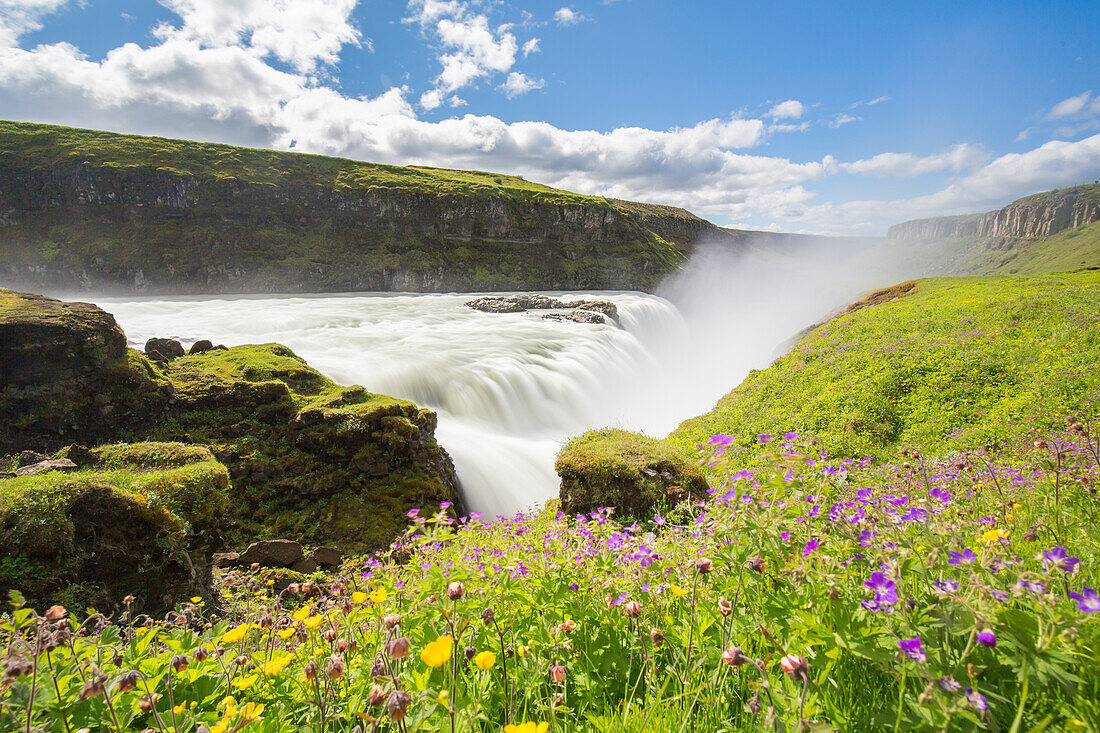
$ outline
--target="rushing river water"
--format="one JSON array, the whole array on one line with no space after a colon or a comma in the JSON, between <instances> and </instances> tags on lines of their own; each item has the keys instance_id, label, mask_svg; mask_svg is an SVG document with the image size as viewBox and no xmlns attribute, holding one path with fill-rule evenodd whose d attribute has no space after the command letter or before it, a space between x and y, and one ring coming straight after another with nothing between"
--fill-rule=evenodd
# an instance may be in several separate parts
<instances>
[{"instance_id":1,"label":"rushing river water","mask_svg":"<svg viewBox=\"0 0 1100 733\"><path fill-rule=\"evenodd\" d=\"M593 427L615 426L663 437L684 419L705 412L752 369L766 366L793 334L865 289L897 282L901 274L887 263L872 267L858 250L840 252L836 246L815 256L800 249L797 259L768 253L750 258L703 251L661 290L669 299L638 293L551 293L567 299L590 298L615 302L621 325L545 321L539 311L495 315L464 307L471 294L362 294L100 298L96 302L115 315L134 347L141 348L150 336L177 338L187 346L201 338L228 345L271 342L286 344L313 366L340 384L360 384L370 391L406 398L439 412L438 439L454 460L463 491L470 508L490 514L510 514L556 495L558 486L553 460L564 440Z\"/></svg>"},{"instance_id":2,"label":"rushing river water","mask_svg":"<svg viewBox=\"0 0 1100 733\"><path fill-rule=\"evenodd\" d=\"M368 390L406 398L439 412L438 440L451 453L470 508L493 514L511 513L556 494L557 480L552 461L563 440L594 426L620 425L664 435L688 414L670 405L675 389L654 394L652 385L667 382L665 353L683 348L686 328L676 309L664 299L637 293L569 293L564 296L606 299L618 306L621 327L545 320L540 312L488 314L464 306L473 295L353 294L305 296L231 296L122 299L99 299L99 304L114 315L137 349L151 336L177 338L187 346L202 338L229 345L279 341L338 383L364 385Z\"/></svg>"}]
</instances>

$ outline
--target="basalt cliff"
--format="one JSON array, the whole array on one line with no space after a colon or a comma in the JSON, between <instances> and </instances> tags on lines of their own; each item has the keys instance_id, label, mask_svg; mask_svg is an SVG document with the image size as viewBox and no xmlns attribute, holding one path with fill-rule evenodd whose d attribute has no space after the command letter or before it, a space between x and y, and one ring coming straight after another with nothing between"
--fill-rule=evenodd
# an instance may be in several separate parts
<instances>
[{"instance_id":1,"label":"basalt cliff","mask_svg":"<svg viewBox=\"0 0 1100 733\"><path fill-rule=\"evenodd\" d=\"M163 293L628 289L650 290L667 274L680 266L700 239L728 239L722 230L682 209L574 194L513 177L481 172L379 165L329 157L0 121L0 285L34 290Z\"/></svg>"},{"instance_id":2,"label":"basalt cliff","mask_svg":"<svg viewBox=\"0 0 1100 733\"><path fill-rule=\"evenodd\" d=\"M991 237L1034 238L1051 236L1063 231L1100 221L1100 184L1090 184L1036 194L1018 200L1001 209L984 213L913 220L890 227L887 236L891 239L916 240L933 240L969 237Z\"/></svg>"}]
</instances>

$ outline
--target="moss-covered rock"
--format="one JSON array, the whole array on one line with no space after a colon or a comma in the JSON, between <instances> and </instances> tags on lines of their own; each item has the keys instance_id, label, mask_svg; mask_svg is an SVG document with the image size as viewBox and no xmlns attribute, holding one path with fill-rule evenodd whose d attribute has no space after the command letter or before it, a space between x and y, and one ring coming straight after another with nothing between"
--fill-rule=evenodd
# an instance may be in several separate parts
<instances>
[{"instance_id":1,"label":"moss-covered rock","mask_svg":"<svg viewBox=\"0 0 1100 733\"><path fill-rule=\"evenodd\" d=\"M210 553L220 545L229 485L228 472L206 448L162 443L102 447L100 465L71 473L50 473L0 480L0 596L16 588L38 607L57 602L77 608L92 606L105 611L117 607L128 593L139 597L141 610L157 613L195 594L216 602L210 589Z\"/></svg>"},{"instance_id":2,"label":"moss-covered rock","mask_svg":"<svg viewBox=\"0 0 1100 733\"><path fill-rule=\"evenodd\" d=\"M708 486L699 468L675 447L643 435L616 429L590 430L566 444L557 456L556 469L561 479L560 494L561 510L570 514L591 512L602 506L614 506L618 515L648 517L684 502L705 498Z\"/></svg>"}]
</instances>

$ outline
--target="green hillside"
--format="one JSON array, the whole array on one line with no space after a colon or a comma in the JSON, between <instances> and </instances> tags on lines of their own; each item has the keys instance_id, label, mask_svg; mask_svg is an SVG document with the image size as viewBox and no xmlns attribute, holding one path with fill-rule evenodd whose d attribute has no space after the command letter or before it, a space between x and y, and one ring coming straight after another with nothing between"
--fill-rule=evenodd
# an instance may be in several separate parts
<instances>
[{"instance_id":1,"label":"green hillside","mask_svg":"<svg viewBox=\"0 0 1100 733\"><path fill-rule=\"evenodd\" d=\"M1100 266L1100 221L1062 231L1050 236L1031 239L1022 238L1000 239L976 237L946 239L929 246L939 249L936 259L941 263L938 268L978 275L993 274L1009 274L1030 275Z\"/></svg>"},{"instance_id":2,"label":"green hillside","mask_svg":"<svg viewBox=\"0 0 1100 733\"><path fill-rule=\"evenodd\" d=\"M887 456L904 445L935 452L1002 441L1023 426L1053 427L1070 414L1087 413L1100 403L1100 375L1094 367L1100 360L1100 271L1087 271L1030 277L943 278L920 280L908 294L889 302L855 310L819 327L767 369L755 371L706 414L684 422L668 439L687 450L719 433L734 435L740 445L755 445L759 433L803 432L815 436L830 453L847 456Z\"/></svg>"}]
</instances>

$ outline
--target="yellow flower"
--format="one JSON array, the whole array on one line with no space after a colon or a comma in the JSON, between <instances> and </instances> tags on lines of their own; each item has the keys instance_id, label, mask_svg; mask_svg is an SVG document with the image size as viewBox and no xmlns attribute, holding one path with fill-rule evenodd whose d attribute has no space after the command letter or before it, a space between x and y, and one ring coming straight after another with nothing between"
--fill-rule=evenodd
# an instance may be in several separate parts
<instances>
[{"instance_id":1,"label":"yellow flower","mask_svg":"<svg viewBox=\"0 0 1100 733\"><path fill-rule=\"evenodd\" d=\"M234 717L237 712L237 707L235 699L231 696L228 696L223 699L222 703L224 706L224 718L227 719Z\"/></svg>"},{"instance_id":2,"label":"yellow flower","mask_svg":"<svg viewBox=\"0 0 1100 733\"><path fill-rule=\"evenodd\" d=\"M180 715L184 712L186 708L186 702L182 702L171 709L175 715Z\"/></svg>"},{"instance_id":3,"label":"yellow flower","mask_svg":"<svg viewBox=\"0 0 1100 733\"><path fill-rule=\"evenodd\" d=\"M203 599L199 596L194 596L189 599L191 603L199 603Z\"/></svg>"},{"instance_id":4,"label":"yellow flower","mask_svg":"<svg viewBox=\"0 0 1100 733\"><path fill-rule=\"evenodd\" d=\"M292 615L293 619L300 622L304 620L309 617L310 613L310 606L304 606L296 610Z\"/></svg>"},{"instance_id":5,"label":"yellow flower","mask_svg":"<svg viewBox=\"0 0 1100 733\"><path fill-rule=\"evenodd\" d=\"M224 733L228 730L229 721L227 718L223 718L222 720L210 727L211 733Z\"/></svg>"},{"instance_id":6,"label":"yellow flower","mask_svg":"<svg viewBox=\"0 0 1100 733\"><path fill-rule=\"evenodd\" d=\"M266 675L279 675L285 667L292 661L294 655L286 654L281 656L273 658L263 666L263 673Z\"/></svg>"},{"instance_id":7,"label":"yellow flower","mask_svg":"<svg viewBox=\"0 0 1100 733\"><path fill-rule=\"evenodd\" d=\"M375 604L382 604L388 597L387 591L383 587L379 587L370 593L370 600Z\"/></svg>"},{"instance_id":8,"label":"yellow flower","mask_svg":"<svg viewBox=\"0 0 1100 733\"><path fill-rule=\"evenodd\" d=\"M233 684L236 687L240 689L247 689L254 685L258 678L258 674L253 674L246 677L235 680Z\"/></svg>"},{"instance_id":9,"label":"yellow flower","mask_svg":"<svg viewBox=\"0 0 1100 733\"><path fill-rule=\"evenodd\" d=\"M527 646L519 646L516 651L518 656L521 658L525 656L527 652L528 648Z\"/></svg>"},{"instance_id":10,"label":"yellow flower","mask_svg":"<svg viewBox=\"0 0 1100 733\"><path fill-rule=\"evenodd\" d=\"M1014 517L1013 513L1009 513L1005 515L1006 522L1007 521L1012 521Z\"/></svg>"},{"instance_id":11,"label":"yellow flower","mask_svg":"<svg viewBox=\"0 0 1100 733\"><path fill-rule=\"evenodd\" d=\"M249 702L242 707L241 712L242 718L249 721L259 720L265 706L261 703Z\"/></svg>"},{"instance_id":12,"label":"yellow flower","mask_svg":"<svg viewBox=\"0 0 1100 733\"><path fill-rule=\"evenodd\" d=\"M311 629L316 628L320 624L323 619L322 615L316 615L305 620L305 626Z\"/></svg>"},{"instance_id":13,"label":"yellow flower","mask_svg":"<svg viewBox=\"0 0 1100 733\"><path fill-rule=\"evenodd\" d=\"M926 549L924 545L920 545L916 546L915 550L919 552L920 552Z\"/></svg>"},{"instance_id":14,"label":"yellow flower","mask_svg":"<svg viewBox=\"0 0 1100 733\"><path fill-rule=\"evenodd\" d=\"M988 543L996 542L1003 538L1007 538L1010 534L1008 532L1000 529L991 529L982 534L982 541Z\"/></svg>"},{"instance_id":15,"label":"yellow flower","mask_svg":"<svg viewBox=\"0 0 1100 733\"><path fill-rule=\"evenodd\" d=\"M480 669L484 671L490 669L495 664L496 656L494 653L487 651L483 651L474 656L474 664Z\"/></svg>"},{"instance_id":16,"label":"yellow flower","mask_svg":"<svg viewBox=\"0 0 1100 733\"><path fill-rule=\"evenodd\" d=\"M544 733L549 729L549 722L536 723L533 721L528 721L521 724L515 725L508 725L504 726L505 733Z\"/></svg>"},{"instance_id":17,"label":"yellow flower","mask_svg":"<svg viewBox=\"0 0 1100 733\"><path fill-rule=\"evenodd\" d=\"M670 589L676 596L681 597L687 594L688 592L687 590L678 586L673 584Z\"/></svg>"},{"instance_id":18,"label":"yellow flower","mask_svg":"<svg viewBox=\"0 0 1100 733\"><path fill-rule=\"evenodd\" d=\"M1023 508L1019 503L1014 503L1013 505L1013 509L1015 510L1019 510Z\"/></svg>"},{"instance_id":19,"label":"yellow flower","mask_svg":"<svg viewBox=\"0 0 1100 733\"><path fill-rule=\"evenodd\" d=\"M444 635L439 637L434 641L427 644L421 654L421 658L424 663L431 667L438 667L450 660L452 653L452 646L453 642L452 637L448 635Z\"/></svg>"},{"instance_id":20,"label":"yellow flower","mask_svg":"<svg viewBox=\"0 0 1100 733\"><path fill-rule=\"evenodd\" d=\"M223 644L232 644L237 642L244 638L250 628L250 624L246 623L243 623L231 629L224 634L221 640Z\"/></svg>"},{"instance_id":21,"label":"yellow flower","mask_svg":"<svg viewBox=\"0 0 1100 733\"><path fill-rule=\"evenodd\" d=\"M357 591L352 594L352 599L353 603L357 604L361 604L365 602L368 597L366 593Z\"/></svg>"},{"instance_id":22,"label":"yellow flower","mask_svg":"<svg viewBox=\"0 0 1100 733\"><path fill-rule=\"evenodd\" d=\"M291 627L278 632L278 635L284 640L289 638L296 633L297 629L293 627Z\"/></svg>"}]
</instances>

